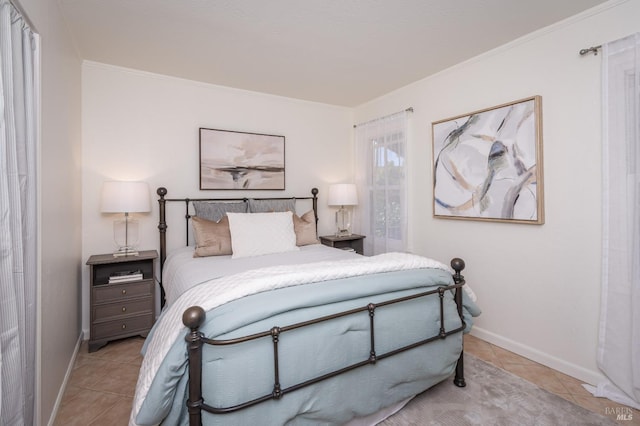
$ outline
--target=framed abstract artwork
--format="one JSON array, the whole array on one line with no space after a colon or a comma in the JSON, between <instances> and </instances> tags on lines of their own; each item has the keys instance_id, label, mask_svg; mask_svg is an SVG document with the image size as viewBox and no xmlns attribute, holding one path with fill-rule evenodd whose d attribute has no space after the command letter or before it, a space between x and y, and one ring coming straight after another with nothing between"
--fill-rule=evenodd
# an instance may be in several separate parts
<instances>
[{"instance_id":1,"label":"framed abstract artwork","mask_svg":"<svg viewBox=\"0 0 640 426\"><path fill-rule=\"evenodd\" d=\"M199 128L200 158L200 189L205 190L285 190L285 137L281 136L213 129Z\"/></svg>"},{"instance_id":2,"label":"framed abstract artwork","mask_svg":"<svg viewBox=\"0 0 640 426\"><path fill-rule=\"evenodd\" d=\"M540 224L544 222L541 96L528 98L432 123L434 196L433 201L433 217L444 218Z\"/></svg>"}]
</instances>

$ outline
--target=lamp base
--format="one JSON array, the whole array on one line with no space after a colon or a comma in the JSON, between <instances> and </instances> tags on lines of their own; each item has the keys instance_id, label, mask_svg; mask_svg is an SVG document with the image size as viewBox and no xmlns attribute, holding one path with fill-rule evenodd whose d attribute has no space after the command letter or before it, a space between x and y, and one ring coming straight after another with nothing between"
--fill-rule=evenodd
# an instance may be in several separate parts
<instances>
[{"instance_id":1,"label":"lamp base","mask_svg":"<svg viewBox=\"0 0 640 426\"><path fill-rule=\"evenodd\" d=\"M114 221L114 240L118 249L113 255L115 257L138 256L138 252L135 248L139 239L139 226L138 221L130 217L129 213L125 213L124 220L120 220Z\"/></svg>"},{"instance_id":2,"label":"lamp base","mask_svg":"<svg viewBox=\"0 0 640 426\"><path fill-rule=\"evenodd\" d=\"M140 255L138 251L131 248L120 248L119 250L113 253L113 256L116 257L137 256Z\"/></svg>"},{"instance_id":3,"label":"lamp base","mask_svg":"<svg viewBox=\"0 0 640 426\"><path fill-rule=\"evenodd\" d=\"M344 237L351 236L351 213L348 209L343 206L336 212L335 220L336 224L336 237Z\"/></svg>"}]
</instances>

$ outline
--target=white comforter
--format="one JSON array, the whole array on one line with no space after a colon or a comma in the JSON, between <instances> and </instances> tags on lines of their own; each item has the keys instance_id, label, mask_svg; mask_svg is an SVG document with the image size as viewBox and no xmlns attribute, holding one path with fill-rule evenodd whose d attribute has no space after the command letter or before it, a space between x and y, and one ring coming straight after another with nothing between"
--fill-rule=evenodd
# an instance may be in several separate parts
<instances>
[{"instance_id":1,"label":"white comforter","mask_svg":"<svg viewBox=\"0 0 640 426\"><path fill-rule=\"evenodd\" d=\"M135 426L135 418L138 413L155 375L169 349L180 333L184 333L185 328L181 320L183 312L190 306L199 305L206 311L241 297L265 291L313 282L318 282L376 273L422 268L435 268L450 271L448 267L437 261L415 255L403 253L388 253L370 257L356 256L351 259L335 262L329 261L304 264L283 265L250 270L245 272L222 277L194 287L189 290L167 308L156 324L141 367L137 385L129 424Z\"/></svg>"},{"instance_id":2,"label":"white comforter","mask_svg":"<svg viewBox=\"0 0 640 426\"><path fill-rule=\"evenodd\" d=\"M229 256L216 256L193 258L194 247L184 247L171 252L165 261L162 279L166 294L167 305L171 305L182 294L192 287L208 280L238 273L253 269L262 268L277 265L296 265L322 261L335 261L361 257L357 254L319 244L301 246L299 251L272 254L260 256L233 259Z\"/></svg>"}]
</instances>

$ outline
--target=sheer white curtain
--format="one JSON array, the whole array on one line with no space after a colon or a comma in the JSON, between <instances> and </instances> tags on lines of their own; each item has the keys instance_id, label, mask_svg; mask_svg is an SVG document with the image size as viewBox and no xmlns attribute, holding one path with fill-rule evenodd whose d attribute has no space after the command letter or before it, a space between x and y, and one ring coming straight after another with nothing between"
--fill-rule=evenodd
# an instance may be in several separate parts
<instances>
[{"instance_id":1,"label":"sheer white curtain","mask_svg":"<svg viewBox=\"0 0 640 426\"><path fill-rule=\"evenodd\" d=\"M356 180L359 202L356 215L356 225L365 236L364 245L364 254L371 255L394 251L405 251L407 247L407 162L406 156L408 112L405 111L367 122L356 126Z\"/></svg>"},{"instance_id":2,"label":"sheer white curtain","mask_svg":"<svg viewBox=\"0 0 640 426\"><path fill-rule=\"evenodd\" d=\"M597 357L598 365L612 383L600 384L593 390L597 396L602 396L640 409L640 33L603 45L603 268L599 341Z\"/></svg>"},{"instance_id":3,"label":"sheer white curtain","mask_svg":"<svg viewBox=\"0 0 640 426\"><path fill-rule=\"evenodd\" d=\"M0 425L34 425L34 414L36 331L36 155L36 89L35 66L38 56L37 39L20 14L8 0L0 0L0 240Z\"/></svg>"}]
</instances>

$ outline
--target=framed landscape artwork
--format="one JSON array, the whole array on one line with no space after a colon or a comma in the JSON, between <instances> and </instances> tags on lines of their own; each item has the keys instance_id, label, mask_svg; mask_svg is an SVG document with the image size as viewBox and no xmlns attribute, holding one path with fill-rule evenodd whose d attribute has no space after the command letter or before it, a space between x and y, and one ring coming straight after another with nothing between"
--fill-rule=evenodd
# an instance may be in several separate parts
<instances>
[{"instance_id":1,"label":"framed landscape artwork","mask_svg":"<svg viewBox=\"0 0 640 426\"><path fill-rule=\"evenodd\" d=\"M541 99L539 95L528 98L432 123L434 194L433 207L434 217L539 224L544 224Z\"/></svg>"},{"instance_id":2,"label":"framed landscape artwork","mask_svg":"<svg viewBox=\"0 0 640 426\"><path fill-rule=\"evenodd\" d=\"M280 136L212 129L200 128L200 189L205 190L285 190L285 136Z\"/></svg>"}]
</instances>

